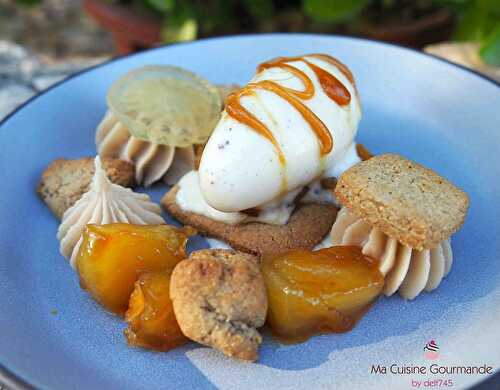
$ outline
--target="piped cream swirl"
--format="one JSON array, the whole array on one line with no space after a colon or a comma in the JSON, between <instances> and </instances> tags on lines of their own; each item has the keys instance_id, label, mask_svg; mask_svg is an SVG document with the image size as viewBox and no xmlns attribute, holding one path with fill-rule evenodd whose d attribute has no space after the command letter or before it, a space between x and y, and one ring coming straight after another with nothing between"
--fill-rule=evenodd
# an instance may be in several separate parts
<instances>
[{"instance_id":1,"label":"piped cream swirl","mask_svg":"<svg viewBox=\"0 0 500 390\"><path fill-rule=\"evenodd\" d=\"M370 225L344 207L340 211L330 233L331 245L353 245L362 247L363 254L379 261L379 270L385 277L384 295L389 296L397 292L405 299L413 299L423 291L429 292L437 288L441 281L451 270L453 256L449 239L443 241L433 249L420 251L415 250L400 243L395 239L388 236L380 230Z\"/></svg>"},{"instance_id":2,"label":"piped cream swirl","mask_svg":"<svg viewBox=\"0 0 500 390\"><path fill-rule=\"evenodd\" d=\"M151 201L147 194L136 193L129 189L115 184L110 181L101 165L100 157L95 158L95 173L88 191L70 208L64 214L56 236L60 241L60 253L70 260L70 264L74 269L77 254L82 239L81 234L84 227L88 224L130 223L137 224L164 224L165 222L161 216L161 210L159 206Z\"/></svg>"},{"instance_id":3,"label":"piped cream swirl","mask_svg":"<svg viewBox=\"0 0 500 390\"><path fill-rule=\"evenodd\" d=\"M170 146L153 144L149 142L135 138L130 134L128 130L109 109L105 116L97 128L95 138L96 145L99 156L118 158L135 164L136 182L143 185L148 186L159 180L163 179L168 185L173 185L186 173L194 168L195 162L194 146L190 146L183 148L178 148Z\"/></svg>"}]
</instances>

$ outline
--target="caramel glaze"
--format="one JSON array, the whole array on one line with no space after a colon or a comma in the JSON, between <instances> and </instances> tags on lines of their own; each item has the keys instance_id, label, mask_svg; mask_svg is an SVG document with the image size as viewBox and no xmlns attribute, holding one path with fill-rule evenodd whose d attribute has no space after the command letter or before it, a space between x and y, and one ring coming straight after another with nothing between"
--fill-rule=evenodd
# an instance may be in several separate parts
<instances>
[{"instance_id":1,"label":"caramel glaze","mask_svg":"<svg viewBox=\"0 0 500 390\"><path fill-rule=\"evenodd\" d=\"M333 148L333 139L329 130L325 125L301 100L311 99L314 95L315 89L312 81L304 72L288 63L294 61L302 61L314 72L323 90L327 96L341 106L349 104L351 99L351 95L347 88L334 76L320 67L308 61L306 57L317 58L338 68L345 77L354 85L353 76L347 67L336 59L326 54L313 54L299 57L280 57L260 64L257 69L258 72L272 68L279 68L284 69L300 79L304 87L303 91L285 87L273 81L265 80L248 84L243 88L229 95L226 101L226 112L234 119L248 126L271 142L277 151L279 161L282 167L286 167L286 160L283 152L272 132L257 118L242 106L240 100L244 96L255 96L255 89L263 89L274 93L284 99L296 109L308 123L318 139L320 146L320 152L321 156L328 154ZM283 177L282 187L286 188L286 177Z\"/></svg>"}]
</instances>

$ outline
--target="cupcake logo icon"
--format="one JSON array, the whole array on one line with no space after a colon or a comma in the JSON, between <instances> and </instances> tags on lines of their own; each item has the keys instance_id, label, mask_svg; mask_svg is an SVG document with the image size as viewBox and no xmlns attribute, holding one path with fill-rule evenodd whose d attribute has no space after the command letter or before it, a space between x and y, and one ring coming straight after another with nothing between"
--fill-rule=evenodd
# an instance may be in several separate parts
<instances>
[{"instance_id":1,"label":"cupcake logo icon","mask_svg":"<svg viewBox=\"0 0 500 390\"><path fill-rule=\"evenodd\" d=\"M439 348L435 340L434 341L433 339L428 342L427 343L423 349L424 349L424 355L426 359L431 360L435 360L439 358Z\"/></svg>"}]
</instances>

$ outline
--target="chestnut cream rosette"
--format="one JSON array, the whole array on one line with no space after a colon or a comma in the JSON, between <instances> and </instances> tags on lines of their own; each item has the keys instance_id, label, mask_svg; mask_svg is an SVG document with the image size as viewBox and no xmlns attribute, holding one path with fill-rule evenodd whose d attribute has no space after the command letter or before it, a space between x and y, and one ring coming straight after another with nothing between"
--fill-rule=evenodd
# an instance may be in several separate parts
<instances>
[{"instance_id":1,"label":"chestnut cream rosette","mask_svg":"<svg viewBox=\"0 0 500 390\"><path fill-rule=\"evenodd\" d=\"M132 136L129 131L121 121L116 117L110 109L97 127L95 139L98 154L102 157L109 157L118 158L135 164L135 178L137 183L141 185L148 186L159 180L163 179L168 185L173 185L186 173L193 169L195 165L195 154L193 146L179 147L156 144Z\"/></svg>"},{"instance_id":2,"label":"chestnut cream rosette","mask_svg":"<svg viewBox=\"0 0 500 390\"><path fill-rule=\"evenodd\" d=\"M56 236L60 241L60 253L68 259L74 269L76 259L81 241L81 234L84 227L88 224L131 223L136 224L164 224L165 222L161 216L161 210L159 206L152 202L147 194L136 193L129 189L113 183L108 178L101 164L100 157L95 158L95 172L89 190L70 208L64 214Z\"/></svg>"},{"instance_id":3,"label":"chestnut cream rosette","mask_svg":"<svg viewBox=\"0 0 500 390\"><path fill-rule=\"evenodd\" d=\"M448 275L451 269L453 257L449 238L442 241L434 248L420 251L414 249L401 243L396 239L387 235L377 228L370 225L344 207L340 211L332 228L330 239L332 245L352 245L361 247L363 254L377 260L379 264L379 271L385 276L384 295L390 296L397 292L405 299L413 299L423 291L429 292L437 288L443 278Z\"/></svg>"}]
</instances>

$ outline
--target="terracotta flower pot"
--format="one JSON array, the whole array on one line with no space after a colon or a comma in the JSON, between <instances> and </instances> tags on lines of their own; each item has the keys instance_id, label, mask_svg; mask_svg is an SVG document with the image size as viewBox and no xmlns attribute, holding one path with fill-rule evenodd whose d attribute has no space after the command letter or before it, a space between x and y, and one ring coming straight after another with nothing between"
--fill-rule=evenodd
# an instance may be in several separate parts
<instances>
[{"instance_id":1,"label":"terracotta flower pot","mask_svg":"<svg viewBox=\"0 0 500 390\"><path fill-rule=\"evenodd\" d=\"M112 33L115 45L115 49L118 54L125 54L137 51L154 46L161 42L161 20L154 17L136 13L128 7L117 4L107 3L101 0L84 0L83 5L85 11L105 29Z\"/></svg>"}]
</instances>

